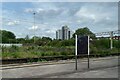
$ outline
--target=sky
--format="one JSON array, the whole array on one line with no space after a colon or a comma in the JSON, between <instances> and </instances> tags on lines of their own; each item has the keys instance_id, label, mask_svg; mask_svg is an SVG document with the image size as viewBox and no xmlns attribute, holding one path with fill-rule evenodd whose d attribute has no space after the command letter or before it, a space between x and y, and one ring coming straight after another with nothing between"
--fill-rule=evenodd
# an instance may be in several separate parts
<instances>
[{"instance_id":1,"label":"sky","mask_svg":"<svg viewBox=\"0 0 120 80\"><path fill-rule=\"evenodd\" d=\"M95 33L118 30L118 3L116 2L3 2L2 5L2 16L1 15L0 17L2 17L2 26L1 29L6 30L13 32L16 36L17 37L23 37L23 38L27 35L29 35L31 37L35 35L40 37L44 36L48 37L55 38L55 36L56 30L61 29L62 26L67 25L73 32L79 28L87 27L94 33ZM34 18L34 14L33 16L34 11L36 13ZM34 21L35 19L35 24L34 26Z\"/></svg>"}]
</instances>

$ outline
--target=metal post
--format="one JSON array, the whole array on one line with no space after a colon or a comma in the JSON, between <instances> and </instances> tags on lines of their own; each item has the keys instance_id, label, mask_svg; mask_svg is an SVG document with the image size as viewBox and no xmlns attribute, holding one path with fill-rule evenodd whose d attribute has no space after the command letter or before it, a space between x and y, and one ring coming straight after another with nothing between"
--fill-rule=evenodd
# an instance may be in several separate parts
<instances>
[{"instance_id":1,"label":"metal post","mask_svg":"<svg viewBox=\"0 0 120 80\"><path fill-rule=\"evenodd\" d=\"M34 45L35 43L35 15L36 13L35 12L33 13L34 17Z\"/></svg>"},{"instance_id":2,"label":"metal post","mask_svg":"<svg viewBox=\"0 0 120 80\"><path fill-rule=\"evenodd\" d=\"M113 31L111 31L110 34L110 49L114 48L113 47L113 40L112 39L113 35Z\"/></svg>"},{"instance_id":3,"label":"metal post","mask_svg":"<svg viewBox=\"0 0 120 80\"><path fill-rule=\"evenodd\" d=\"M75 35L75 70L77 70L77 35Z\"/></svg>"},{"instance_id":4,"label":"metal post","mask_svg":"<svg viewBox=\"0 0 120 80\"><path fill-rule=\"evenodd\" d=\"M77 55L75 55L76 64L75 65L75 70L77 70Z\"/></svg>"},{"instance_id":5,"label":"metal post","mask_svg":"<svg viewBox=\"0 0 120 80\"><path fill-rule=\"evenodd\" d=\"M89 52L90 54L89 45L89 35L88 38L88 70L90 66L89 65Z\"/></svg>"}]
</instances>

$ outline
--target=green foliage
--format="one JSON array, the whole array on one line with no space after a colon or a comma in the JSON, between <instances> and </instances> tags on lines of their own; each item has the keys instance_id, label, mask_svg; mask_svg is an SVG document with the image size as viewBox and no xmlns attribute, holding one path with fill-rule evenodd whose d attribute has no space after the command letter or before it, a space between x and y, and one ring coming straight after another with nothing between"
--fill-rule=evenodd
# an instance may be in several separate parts
<instances>
[{"instance_id":1,"label":"green foliage","mask_svg":"<svg viewBox=\"0 0 120 80\"><path fill-rule=\"evenodd\" d=\"M34 58L44 56L59 56L63 55L65 56L70 55L74 55L75 53L75 46L68 46L65 45L61 47L57 46L59 47L55 46L54 47L52 46L25 46L19 47L15 46L7 47L1 47L2 49L2 57L3 59L18 58ZM115 47L111 50L108 46L104 46L103 43L101 48L101 45L97 45L100 44L105 41L101 40L97 41L99 42L95 41L97 42L94 41L90 43L90 54L99 55L101 54L103 56L109 55L113 53L117 53L119 52L117 47ZM95 42L99 43L96 45L92 43L97 43Z\"/></svg>"},{"instance_id":2,"label":"green foliage","mask_svg":"<svg viewBox=\"0 0 120 80\"><path fill-rule=\"evenodd\" d=\"M51 41L53 40L49 37L42 37L42 40L45 41Z\"/></svg>"},{"instance_id":3,"label":"green foliage","mask_svg":"<svg viewBox=\"0 0 120 80\"><path fill-rule=\"evenodd\" d=\"M2 47L2 57L3 59L18 58L34 58L44 56L52 56L67 55L73 55L74 51L74 47L55 47L45 46L39 47L41 46L34 46L36 47L32 46L28 46L20 47L12 46L10 47Z\"/></svg>"},{"instance_id":4,"label":"green foliage","mask_svg":"<svg viewBox=\"0 0 120 80\"><path fill-rule=\"evenodd\" d=\"M27 35L26 34L25 40L29 40L29 36Z\"/></svg>"},{"instance_id":5,"label":"green foliage","mask_svg":"<svg viewBox=\"0 0 120 80\"><path fill-rule=\"evenodd\" d=\"M15 40L19 43L24 43L25 41L25 39L23 38L18 38Z\"/></svg>"},{"instance_id":6,"label":"green foliage","mask_svg":"<svg viewBox=\"0 0 120 80\"><path fill-rule=\"evenodd\" d=\"M53 40L52 42L47 45L51 46L61 46L60 41L58 40Z\"/></svg>"},{"instance_id":7,"label":"green foliage","mask_svg":"<svg viewBox=\"0 0 120 80\"><path fill-rule=\"evenodd\" d=\"M71 40L64 40L61 42L61 46L74 46L75 44L75 40L73 39L69 39Z\"/></svg>"},{"instance_id":8,"label":"green foliage","mask_svg":"<svg viewBox=\"0 0 120 80\"><path fill-rule=\"evenodd\" d=\"M74 55L75 53L75 38L74 40L75 34L80 35L91 35L91 38L93 38L90 42L90 54L98 55L101 54L104 56L109 55L113 53L117 53L119 52L120 44L120 40L113 40L113 48L111 51L110 46L110 40L106 38L102 38L98 40L96 39L94 34L86 27L85 28L81 28L77 30L76 31L73 35L73 38L68 40L54 40L56 39L52 40L51 38L47 37L38 37L36 36L31 39L27 35L25 38L21 38L15 39L15 35L11 32L5 31L3 30L2 32L0 29L0 32L3 34L1 35L0 36L1 37L3 37L3 42L6 43L10 42L15 43L13 42L21 43L24 45L21 47L14 46L8 47L3 47L3 46L1 47L2 51L2 57L3 59L16 58L31 58L45 56L59 56L63 55L65 56L70 55ZM34 40L35 38L35 42L34 44Z\"/></svg>"},{"instance_id":9,"label":"green foliage","mask_svg":"<svg viewBox=\"0 0 120 80\"><path fill-rule=\"evenodd\" d=\"M73 38L75 38L75 34L79 35L83 35L81 36L86 35L90 35L91 38L95 38L95 34L94 34L86 27L82 28L77 29L73 35Z\"/></svg>"},{"instance_id":10,"label":"green foliage","mask_svg":"<svg viewBox=\"0 0 120 80\"><path fill-rule=\"evenodd\" d=\"M113 40L113 47L120 49L120 40Z\"/></svg>"},{"instance_id":11,"label":"green foliage","mask_svg":"<svg viewBox=\"0 0 120 80\"><path fill-rule=\"evenodd\" d=\"M48 46L60 47L64 46L62 47L67 46L74 46L75 44L75 40L74 39L71 39L67 40L54 40L49 43Z\"/></svg>"},{"instance_id":12,"label":"green foliage","mask_svg":"<svg viewBox=\"0 0 120 80\"><path fill-rule=\"evenodd\" d=\"M0 43L9 43L11 40L11 42L15 42L15 37L14 33L13 33L9 31L4 30L0 30L1 36L0 34L0 39L3 39L1 40L0 41L3 41Z\"/></svg>"},{"instance_id":13,"label":"green foliage","mask_svg":"<svg viewBox=\"0 0 120 80\"><path fill-rule=\"evenodd\" d=\"M116 54L120 52L118 51L120 47L120 45L119 47L120 41L116 40L113 40L113 49L110 49L110 39L103 38L98 40L93 40L90 45L90 53L95 55L99 55L97 54L105 56L108 55L115 53L116 53Z\"/></svg>"},{"instance_id":14,"label":"green foliage","mask_svg":"<svg viewBox=\"0 0 120 80\"><path fill-rule=\"evenodd\" d=\"M98 47L96 48L100 48L105 49L103 48L109 49L110 47L110 40L108 39L102 38L104 39L94 40L93 42L94 46Z\"/></svg>"}]
</instances>

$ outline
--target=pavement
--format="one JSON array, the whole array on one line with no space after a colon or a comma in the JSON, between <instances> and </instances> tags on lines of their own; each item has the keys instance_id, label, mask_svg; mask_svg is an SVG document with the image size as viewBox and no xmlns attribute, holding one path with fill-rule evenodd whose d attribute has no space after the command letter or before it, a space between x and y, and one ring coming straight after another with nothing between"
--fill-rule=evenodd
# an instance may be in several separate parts
<instances>
[{"instance_id":1,"label":"pavement","mask_svg":"<svg viewBox=\"0 0 120 80\"><path fill-rule=\"evenodd\" d=\"M2 65L2 70L1 68L0 72L2 72L2 78L118 78L118 56L114 56L114 57L95 58L90 58L90 69L87 68L87 59L78 59L78 69L76 72L75 67L75 60L60 61L56 62L44 63L36 63L32 64L32 63L27 64L7 65Z\"/></svg>"}]
</instances>

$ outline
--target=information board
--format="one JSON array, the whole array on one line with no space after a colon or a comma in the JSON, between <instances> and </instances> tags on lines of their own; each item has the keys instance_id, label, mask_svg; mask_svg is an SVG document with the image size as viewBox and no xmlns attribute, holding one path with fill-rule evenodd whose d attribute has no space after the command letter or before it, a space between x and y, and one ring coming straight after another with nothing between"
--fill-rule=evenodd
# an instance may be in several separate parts
<instances>
[{"instance_id":1,"label":"information board","mask_svg":"<svg viewBox=\"0 0 120 80\"><path fill-rule=\"evenodd\" d=\"M77 39L77 55L84 54L88 54L88 36L78 36Z\"/></svg>"}]
</instances>

